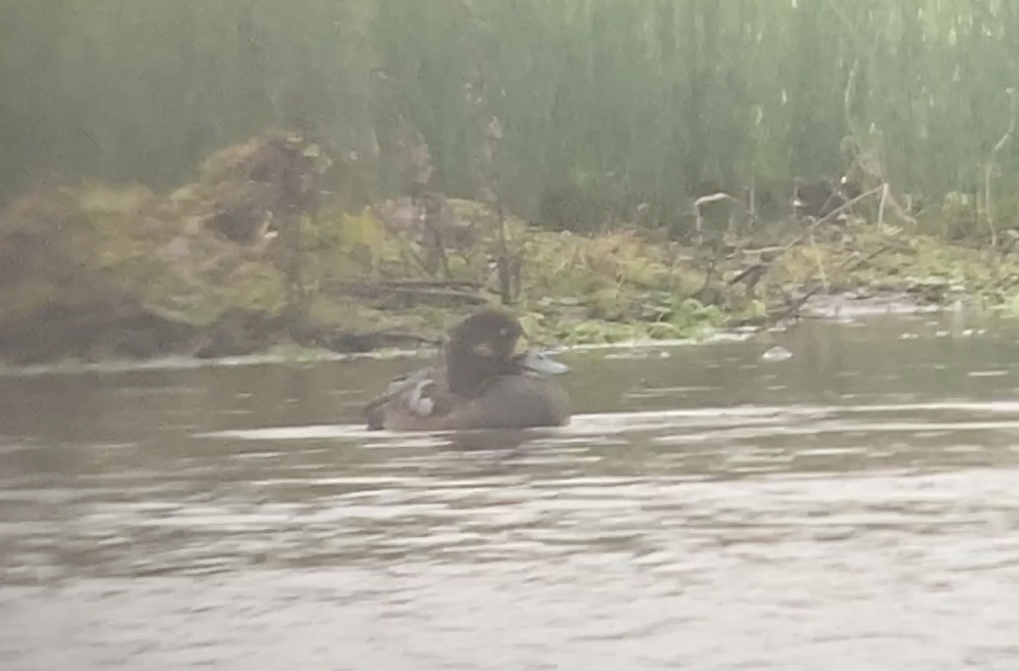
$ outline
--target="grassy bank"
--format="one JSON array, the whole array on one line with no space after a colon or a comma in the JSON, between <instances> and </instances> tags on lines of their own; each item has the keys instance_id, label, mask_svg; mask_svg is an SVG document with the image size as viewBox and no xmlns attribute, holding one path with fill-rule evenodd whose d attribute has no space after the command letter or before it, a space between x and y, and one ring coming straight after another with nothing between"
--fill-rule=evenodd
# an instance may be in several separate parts
<instances>
[{"instance_id":1,"label":"grassy bank","mask_svg":"<svg viewBox=\"0 0 1019 671\"><path fill-rule=\"evenodd\" d=\"M317 146L296 133L270 133L212 155L201 167L198 180L166 193L95 183L33 190L0 213L0 357L12 363L36 363L66 359L143 359L173 355L207 358L251 354L282 346L352 352L434 344L457 319L483 305L509 305L537 340L569 344L684 338L734 326L768 326L799 314L810 295L894 294L908 302L946 304L966 296L985 306L1015 307L1019 293L1019 261L1004 226L997 245L982 243L975 232L956 241L929 231L946 230L944 207L922 223L904 216L897 227L873 223L863 199L844 223L834 217L724 226L709 222L700 231L674 232L620 225L582 234L546 230L478 202L453 199L426 190L352 211L338 194L322 190L327 163Z\"/></svg>"},{"instance_id":2,"label":"grassy bank","mask_svg":"<svg viewBox=\"0 0 1019 671\"><path fill-rule=\"evenodd\" d=\"M737 326L767 326L802 314L809 296L836 294L852 300L881 295L898 296L903 304L948 305L959 299L972 300L982 307L1012 309L1019 292L1019 257L996 249L980 248L901 228L880 226L858 219L846 225L776 224L734 239L696 246L663 239L661 234L628 227L586 235L551 232L514 220L507 225L507 253L516 271L511 306L532 333L545 340L570 344L685 338ZM366 212L357 225L378 231L372 255L401 267L398 274L413 286L377 279L371 296L363 294L347 305L364 325L381 324L435 335L478 303L499 304L497 270L489 267L488 260L498 256L498 222L475 202L450 201L452 210L476 214L483 225L480 246L466 251L446 250L449 273L442 280L422 271L400 251L413 246L408 240L384 235L384 226ZM314 303L333 309L336 295L319 295Z\"/></svg>"}]
</instances>

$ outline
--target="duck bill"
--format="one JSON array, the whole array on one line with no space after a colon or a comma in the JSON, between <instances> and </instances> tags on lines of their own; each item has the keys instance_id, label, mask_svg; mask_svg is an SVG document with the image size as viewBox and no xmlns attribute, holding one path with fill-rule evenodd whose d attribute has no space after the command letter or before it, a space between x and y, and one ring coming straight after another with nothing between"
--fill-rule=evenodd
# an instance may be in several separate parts
<instances>
[{"instance_id":1,"label":"duck bill","mask_svg":"<svg viewBox=\"0 0 1019 671\"><path fill-rule=\"evenodd\" d=\"M532 348L526 337L522 335L517 339L512 355L513 359L522 368L537 373L547 375L559 375L569 371L569 367L552 359L547 355Z\"/></svg>"},{"instance_id":2,"label":"duck bill","mask_svg":"<svg viewBox=\"0 0 1019 671\"><path fill-rule=\"evenodd\" d=\"M552 359L545 354L532 349L529 349L516 359L522 368L537 373L547 375L558 375L570 371L568 366Z\"/></svg>"}]
</instances>

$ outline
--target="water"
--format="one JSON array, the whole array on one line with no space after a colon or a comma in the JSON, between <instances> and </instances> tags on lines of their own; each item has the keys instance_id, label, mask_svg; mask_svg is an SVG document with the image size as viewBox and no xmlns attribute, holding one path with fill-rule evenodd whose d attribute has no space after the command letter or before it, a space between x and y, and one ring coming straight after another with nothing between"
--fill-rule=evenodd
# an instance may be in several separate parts
<instances>
[{"instance_id":1,"label":"water","mask_svg":"<svg viewBox=\"0 0 1019 671\"><path fill-rule=\"evenodd\" d=\"M1019 663L1019 346L1014 326L991 327L988 333L927 317L872 320L863 325L805 324L791 333L668 351L575 353L562 357L575 368L566 381L578 412L571 427L522 442L520 436L485 438L466 450L440 437L364 433L355 423L359 404L415 361L248 366L0 378L0 667L7 671L211 668L540 670L737 669L812 670L1015 669ZM777 344L794 354L784 361L761 360Z\"/></svg>"}]
</instances>

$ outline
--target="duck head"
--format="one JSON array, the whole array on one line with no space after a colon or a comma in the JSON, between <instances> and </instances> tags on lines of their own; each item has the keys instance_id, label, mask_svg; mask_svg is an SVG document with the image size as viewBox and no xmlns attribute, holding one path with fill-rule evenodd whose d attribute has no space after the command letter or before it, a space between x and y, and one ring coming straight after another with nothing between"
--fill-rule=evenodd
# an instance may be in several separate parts
<instances>
[{"instance_id":1,"label":"duck head","mask_svg":"<svg viewBox=\"0 0 1019 671\"><path fill-rule=\"evenodd\" d=\"M448 384L451 391L462 396L470 396L478 391L488 381L496 377L531 372L548 375L555 375L567 372L569 368L531 347L519 322L508 314L494 309L483 309L467 317L451 331L449 340L445 348Z\"/></svg>"}]
</instances>

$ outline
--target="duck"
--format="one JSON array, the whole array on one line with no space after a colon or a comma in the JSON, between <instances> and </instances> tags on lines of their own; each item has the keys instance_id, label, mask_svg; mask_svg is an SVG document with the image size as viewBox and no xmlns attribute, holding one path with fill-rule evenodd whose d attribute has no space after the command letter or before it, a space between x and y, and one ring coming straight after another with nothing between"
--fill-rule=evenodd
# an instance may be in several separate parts
<instances>
[{"instance_id":1,"label":"duck","mask_svg":"<svg viewBox=\"0 0 1019 671\"><path fill-rule=\"evenodd\" d=\"M450 331L444 347L434 364L393 380L385 392L368 402L364 409L368 430L416 431L438 431L486 429L517 429L564 426L570 421L569 396L550 378L569 372L569 367L531 347L519 320L497 308L483 308L466 317Z\"/></svg>"}]
</instances>

